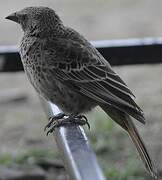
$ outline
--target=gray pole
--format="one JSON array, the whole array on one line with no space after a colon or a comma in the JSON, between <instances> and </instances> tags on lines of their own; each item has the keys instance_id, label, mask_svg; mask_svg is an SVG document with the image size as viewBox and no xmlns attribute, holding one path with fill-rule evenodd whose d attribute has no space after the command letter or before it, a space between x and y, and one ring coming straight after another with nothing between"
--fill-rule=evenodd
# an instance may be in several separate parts
<instances>
[{"instance_id":1,"label":"gray pole","mask_svg":"<svg viewBox=\"0 0 162 180\"><path fill-rule=\"evenodd\" d=\"M87 138L84 132L83 128L77 125L70 125L72 126L68 126L57 128L55 129L54 136L56 141L60 152L62 153L65 164L65 166L70 177L70 179L75 180L105 180L105 178L99 166L95 155L92 149L91 148ZM61 112L57 106L49 102L42 100L43 105L48 118L53 116Z\"/></svg>"}]
</instances>

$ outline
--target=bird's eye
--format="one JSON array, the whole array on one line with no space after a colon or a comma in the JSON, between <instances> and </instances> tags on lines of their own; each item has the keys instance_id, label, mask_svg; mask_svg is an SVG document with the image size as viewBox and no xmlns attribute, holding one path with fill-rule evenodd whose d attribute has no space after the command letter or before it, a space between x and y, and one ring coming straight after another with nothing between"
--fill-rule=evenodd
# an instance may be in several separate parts
<instances>
[{"instance_id":1,"label":"bird's eye","mask_svg":"<svg viewBox=\"0 0 162 180\"><path fill-rule=\"evenodd\" d=\"M27 20L27 15L25 14L24 13L21 17L22 22L23 21Z\"/></svg>"}]
</instances>

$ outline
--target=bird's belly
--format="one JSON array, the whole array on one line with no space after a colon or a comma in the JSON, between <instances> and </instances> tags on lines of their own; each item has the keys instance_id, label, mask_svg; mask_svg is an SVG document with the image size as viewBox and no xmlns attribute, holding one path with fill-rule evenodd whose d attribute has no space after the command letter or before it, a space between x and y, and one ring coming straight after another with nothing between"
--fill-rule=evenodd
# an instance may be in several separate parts
<instances>
[{"instance_id":1,"label":"bird's belly","mask_svg":"<svg viewBox=\"0 0 162 180\"><path fill-rule=\"evenodd\" d=\"M51 93L52 95L49 99L50 101L54 103L64 112L68 114L74 114L83 113L91 110L95 105L94 103L83 96L73 91L72 91L66 87L62 87L64 88L60 90L60 88L58 89L53 93Z\"/></svg>"},{"instance_id":2,"label":"bird's belly","mask_svg":"<svg viewBox=\"0 0 162 180\"><path fill-rule=\"evenodd\" d=\"M83 113L89 111L93 108L95 107L95 103L92 101L87 97L83 96L76 92L70 89L69 88L58 81L53 77L46 75L45 77L43 73L40 73L32 72L32 69L28 68L25 69L25 70L29 80L39 94L45 98L45 99L50 101L58 106L64 113L71 114Z\"/></svg>"}]
</instances>

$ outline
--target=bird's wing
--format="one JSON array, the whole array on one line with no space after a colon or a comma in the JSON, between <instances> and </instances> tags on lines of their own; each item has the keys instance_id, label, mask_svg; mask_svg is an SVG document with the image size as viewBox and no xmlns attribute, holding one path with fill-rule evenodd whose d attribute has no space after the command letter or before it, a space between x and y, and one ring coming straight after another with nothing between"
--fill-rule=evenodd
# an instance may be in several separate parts
<instances>
[{"instance_id":1,"label":"bird's wing","mask_svg":"<svg viewBox=\"0 0 162 180\"><path fill-rule=\"evenodd\" d=\"M111 105L116 108L132 116L143 123L144 123L144 119L142 110L140 109L134 101L132 92L129 90L127 86L121 79L112 69L110 65L103 57L94 47L89 44L87 46L75 41L58 38L54 39L47 40L43 44L42 51L43 57L48 65L50 72L60 81L74 90L94 100L100 104L106 104Z\"/></svg>"}]
</instances>

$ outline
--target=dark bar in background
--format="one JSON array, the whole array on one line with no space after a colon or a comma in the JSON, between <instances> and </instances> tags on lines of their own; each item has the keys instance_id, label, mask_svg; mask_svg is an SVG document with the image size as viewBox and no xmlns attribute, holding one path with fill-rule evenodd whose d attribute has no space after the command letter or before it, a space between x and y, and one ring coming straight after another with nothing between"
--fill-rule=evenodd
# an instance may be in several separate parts
<instances>
[{"instance_id":1,"label":"dark bar in background","mask_svg":"<svg viewBox=\"0 0 162 180\"><path fill-rule=\"evenodd\" d=\"M133 39L117 40L95 41L91 43L100 51L100 52L110 63L110 64L115 66L139 64L149 64L162 63L162 37L158 37L160 38L155 38ZM0 72L22 71L23 69L18 52L17 48L12 46L12 47L8 46L4 47L0 46Z\"/></svg>"}]
</instances>

